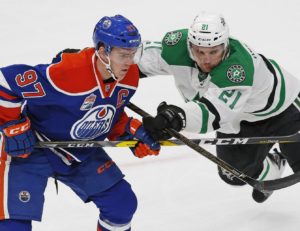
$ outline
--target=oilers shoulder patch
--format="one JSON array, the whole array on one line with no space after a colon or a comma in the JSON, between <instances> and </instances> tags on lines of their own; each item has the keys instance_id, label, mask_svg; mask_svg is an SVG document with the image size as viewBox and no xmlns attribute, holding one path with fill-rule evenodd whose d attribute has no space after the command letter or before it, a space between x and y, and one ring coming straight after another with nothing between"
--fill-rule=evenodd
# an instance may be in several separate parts
<instances>
[{"instance_id":1,"label":"oilers shoulder patch","mask_svg":"<svg viewBox=\"0 0 300 231\"><path fill-rule=\"evenodd\" d=\"M19 200L24 203L26 203L30 201L30 197L31 197L29 192L27 191L21 191L19 194Z\"/></svg>"},{"instance_id":2,"label":"oilers shoulder patch","mask_svg":"<svg viewBox=\"0 0 300 231\"><path fill-rule=\"evenodd\" d=\"M244 70L243 66L239 65L233 65L229 67L227 71L227 77L230 81L235 83L239 83L243 82L246 78L245 70Z\"/></svg>"},{"instance_id":3,"label":"oilers shoulder patch","mask_svg":"<svg viewBox=\"0 0 300 231\"><path fill-rule=\"evenodd\" d=\"M164 39L164 43L169 46L173 46L177 44L180 40L182 37L182 32L180 31L172 31L174 32L169 32L165 35Z\"/></svg>"}]
</instances>

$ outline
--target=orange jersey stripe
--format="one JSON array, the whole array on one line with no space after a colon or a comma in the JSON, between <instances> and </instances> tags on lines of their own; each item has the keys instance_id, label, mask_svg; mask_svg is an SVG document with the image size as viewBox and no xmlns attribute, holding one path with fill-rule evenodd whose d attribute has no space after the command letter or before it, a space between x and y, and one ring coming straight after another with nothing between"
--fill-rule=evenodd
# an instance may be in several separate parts
<instances>
[{"instance_id":1,"label":"orange jersey stripe","mask_svg":"<svg viewBox=\"0 0 300 231\"><path fill-rule=\"evenodd\" d=\"M20 107L14 108L8 108L1 106L0 107L1 114L0 117L0 125L1 125L7 122L12 120L16 120L20 119L21 108Z\"/></svg>"},{"instance_id":2,"label":"orange jersey stripe","mask_svg":"<svg viewBox=\"0 0 300 231\"><path fill-rule=\"evenodd\" d=\"M94 56L95 52L94 48L88 48L83 50L78 53L63 53L61 61L57 63L50 65L48 71L49 75L48 78L58 90L72 94L84 93L90 91L98 86L96 77L100 83L102 89L103 88L102 92L105 92L105 87L102 81L102 77L96 67L96 73L94 73L94 67L96 66L96 62L97 58ZM128 72L124 78L120 83L134 87L137 87L139 79L139 72L138 68L136 64L130 66ZM110 92L114 88L112 86Z\"/></svg>"},{"instance_id":3,"label":"orange jersey stripe","mask_svg":"<svg viewBox=\"0 0 300 231\"><path fill-rule=\"evenodd\" d=\"M58 63L54 64L49 67L49 77L55 86L61 90L70 93L78 93L85 92L89 91L94 88L97 87L97 83L94 74L92 62L92 57L94 53L94 49L85 49L78 53L62 53L62 60Z\"/></svg>"},{"instance_id":4,"label":"orange jersey stripe","mask_svg":"<svg viewBox=\"0 0 300 231\"><path fill-rule=\"evenodd\" d=\"M3 97L4 99L11 100L17 99L17 97L10 95L2 91L0 91L0 97Z\"/></svg>"}]
</instances>

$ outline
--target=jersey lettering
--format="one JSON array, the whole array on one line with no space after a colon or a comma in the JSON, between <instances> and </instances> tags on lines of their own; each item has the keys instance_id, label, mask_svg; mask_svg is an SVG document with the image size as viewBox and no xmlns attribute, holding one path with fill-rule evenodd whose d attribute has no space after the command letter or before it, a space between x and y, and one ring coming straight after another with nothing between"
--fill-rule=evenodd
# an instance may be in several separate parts
<instances>
[{"instance_id":1,"label":"jersey lettering","mask_svg":"<svg viewBox=\"0 0 300 231\"><path fill-rule=\"evenodd\" d=\"M229 91L224 91L220 94L219 99L225 103L225 104L229 103L229 107L232 109L234 108L241 96L242 95L240 91L232 90L227 90Z\"/></svg>"},{"instance_id":2,"label":"jersey lettering","mask_svg":"<svg viewBox=\"0 0 300 231\"><path fill-rule=\"evenodd\" d=\"M46 95L44 90L40 82L39 82L35 84L34 83L34 87L36 91L32 92L23 92L22 94L24 98L31 98L42 97Z\"/></svg>"},{"instance_id":3,"label":"jersey lettering","mask_svg":"<svg viewBox=\"0 0 300 231\"><path fill-rule=\"evenodd\" d=\"M24 87L29 85L34 84L33 86L35 90L36 91L28 92L22 92L23 99L24 98L31 98L42 97L46 95L41 83L40 82L34 83L37 81L38 77L35 71L33 70L27 70L29 71L25 71L23 75L19 74L17 75L15 79L18 86L20 87Z\"/></svg>"},{"instance_id":4,"label":"jersey lettering","mask_svg":"<svg viewBox=\"0 0 300 231\"><path fill-rule=\"evenodd\" d=\"M19 74L17 75L15 79L17 84L19 85L17 86L24 87L33 83L36 82L37 78L37 75L35 71L33 70L28 70L30 71L26 71L23 75Z\"/></svg>"},{"instance_id":5,"label":"jersey lettering","mask_svg":"<svg viewBox=\"0 0 300 231\"><path fill-rule=\"evenodd\" d=\"M129 94L129 91L126 89L121 89L118 93L118 97L117 108L119 108L124 104L125 100L126 96L127 98Z\"/></svg>"}]
</instances>

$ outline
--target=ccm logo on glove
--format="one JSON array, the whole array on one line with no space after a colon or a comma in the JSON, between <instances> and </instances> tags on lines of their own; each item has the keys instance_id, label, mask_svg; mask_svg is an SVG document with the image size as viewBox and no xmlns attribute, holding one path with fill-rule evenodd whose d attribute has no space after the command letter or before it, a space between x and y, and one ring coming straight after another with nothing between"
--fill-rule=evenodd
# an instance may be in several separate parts
<instances>
[{"instance_id":1,"label":"ccm logo on glove","mask_svg":"<svg viewBox=\"0 0 300 231\"><path fill-rule=\"evenodd\" d=\"M22 123L10 126L10 127L3 129L4 132L7 137L10 137L21 134L29 130L31 125L29 119L27 118L25 119L27 120Z\"/></svg>"},{"instance_id":2,"label":"ccm logo on glove","mask_svg":"<svg viewBox=\"0 0 300 231\"><path fill-rule=\"evenodd\" d=\"M32 130L30 129L31 125L30 120L26 117L22 116L20 120L16 120L10 121L0 127L0 132L1 136L0 141L0 146L2 146L2 150L0 150L0 157L1 155L1 151L11 156L16 157L21 157L25 158L34 150L34 146L36 142L36 140Z\"/></svg>"}]
</instances>

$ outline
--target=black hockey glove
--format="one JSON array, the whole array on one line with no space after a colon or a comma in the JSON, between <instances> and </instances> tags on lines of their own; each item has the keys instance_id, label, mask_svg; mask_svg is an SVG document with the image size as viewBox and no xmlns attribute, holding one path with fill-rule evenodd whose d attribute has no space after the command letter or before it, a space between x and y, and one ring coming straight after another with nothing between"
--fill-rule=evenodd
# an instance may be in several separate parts
<instances>
[{"instance_id":1,"label":"black hockey glove","mask_svg":"<svg viewBox=\"0 0 300 231\"><path fill-rule=\"evenodd\" d=\"M167 103L165 102L161 102L157 109L157 114L154 118L150 117L147 117L143 118L143 124L146 130L148 130L150 134L154 139L159 140L165 140L171 138L172 136L167 133L164 129L169 128L176 129L174 130L179 131L186 127L186 119L185 112L181 108L174 105L167 105Z\"/></svg>"}]
</instances>

